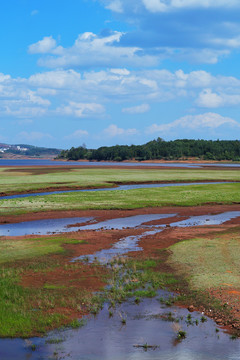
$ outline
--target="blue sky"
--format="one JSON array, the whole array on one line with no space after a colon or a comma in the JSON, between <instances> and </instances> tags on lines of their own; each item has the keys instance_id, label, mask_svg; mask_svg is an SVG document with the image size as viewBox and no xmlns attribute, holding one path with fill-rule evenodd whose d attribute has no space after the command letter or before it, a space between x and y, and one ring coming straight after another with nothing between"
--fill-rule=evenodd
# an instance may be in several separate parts
<instances>
[{"instance_id":1,"label":"blue sky","mask_svg":"<svg viewBox=\"0 0 240 360\"><path fill-rule=\"evenodd\" d=\"M140 144L158 137L168 140L180 138L225 139L240 139L240 0L234 0L47 0L9 0L1 4L0 23L0 43L1 47L0 66L0 142L12 143L25 143L40 146L67 148L84 144L94 148L104 145L125 144Z\"/></svg>"}]
</instances>

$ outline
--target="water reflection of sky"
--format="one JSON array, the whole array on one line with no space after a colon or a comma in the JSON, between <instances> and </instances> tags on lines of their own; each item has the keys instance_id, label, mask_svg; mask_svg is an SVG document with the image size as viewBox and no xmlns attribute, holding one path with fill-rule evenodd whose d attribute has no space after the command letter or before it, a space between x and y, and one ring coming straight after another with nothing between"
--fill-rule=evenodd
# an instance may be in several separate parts
<instances>
[{"instance_id":1,"label":"water reflection of sky","mask_svg":"<svg viewBox=\"0 0 240 360\"><path fill-rule=\"evenodd\" d=\"M30 340L37 345L36 351L32 352L25 341L20 339L12 340L0 339L0 358L6 360L19 359L43 360L50 359L89 360L239 360L240 346L240 340L230 340L229 335L220 331L216 333L216 324L210 319L202 324L200 320L202 314L196 312L191 313L193 321L198 319L200 325L186 325L186 316L190 313L185 309L174 307L167 307L159 302L157 298L170 296L168 292L160 290L158 297L153 299L143 299L138 306L132 300L117 306L113 313L113 317L109 318L107 303L101 312L95 317L89 318L85 326L75 330L54 331L44 338L36 338ZM179 325L162 320L161 315L166 315L170 310L174 317L180 319ZM187 338L179 342L175 342L178 326L187 333ZM145 350L133 346L146 344L159 346L154 350ZM48 339L64 339L61 344L50 344L45 341ZM122 325L121 316L126 317L126 325ZM54 352L58 352L58 357L54 357Z\"/></svg>"}]
</instances>

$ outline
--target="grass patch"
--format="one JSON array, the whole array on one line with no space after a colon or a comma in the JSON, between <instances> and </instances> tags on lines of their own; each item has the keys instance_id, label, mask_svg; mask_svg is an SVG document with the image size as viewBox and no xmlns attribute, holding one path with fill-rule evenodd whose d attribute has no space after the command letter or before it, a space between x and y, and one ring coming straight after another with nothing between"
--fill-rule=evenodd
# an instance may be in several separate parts
<instances>
[{"instance_id":1,"label":"grass patch","mask_svg":"<svg viewBox=\"0 0 240 360\"><path fill-rule=\"evenodd\" d=\"M50 237L30 238L22 240L23 239L9 240L0 239L0 264L10 261L10 262L23 259L31 258L36 256L40 256L47 255L53 253L62 253L65 251L62 244L80 244L85 242L83 241L69 238L61 236L52 236Z\"/></svg>"},{"instance_id":2,"label":"grass patch","mask_svg":"<svg viewBox=\"0 0 240 360\"><path fill-rule=\"evenodd\" d=\"M188 278L192 288L196 289L205 290L211 288L227 288L232 287L240 289L240 276L239 272L240 254L240 237L239 232L232 232L212 238L199 238L191 240L183 241L174 245L170 248L172 253L169 259L169 263L180 273L184 274Z\"/></svg>"},{"instance_id":3,"label":"grass patch","mask_svg":"<svg viewBox=\"0 0 240 360\"><path fill-rule=\"evenodd\" d=\"M72 193L45 196L41 196L34 198L29 198L1 200L0 215L16 215L31 212L55 210L75 210L98 209L128 209L148 207L179 206L197 206L209 203L227 204L240 203L240 183L232 183L234 184L194 185L186 187L177 187L155 188L142 189L132 190L92 192Z\"/></svg>"}]
</instances>

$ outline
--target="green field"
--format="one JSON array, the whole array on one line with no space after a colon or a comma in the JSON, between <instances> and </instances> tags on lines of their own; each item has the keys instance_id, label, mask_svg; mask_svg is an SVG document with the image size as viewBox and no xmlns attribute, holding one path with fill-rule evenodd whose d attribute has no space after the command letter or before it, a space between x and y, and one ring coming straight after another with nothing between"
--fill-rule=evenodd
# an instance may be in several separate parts
<instances>
[{"instance_id":1,"label":"green field","mask_svg":"<svg viewBox=\"0 0 240 360\"><path fill-rule=\"evenodd\" d=\"M1 200L0 215L16 215L31 212L44 211L100 209L128 209L148 207L179 206L196 206L208 203L227 204L240 203L240 183L233 183L231 184L197 185L159 188L155 188L131 190L91 192L86 192L70 193L15 199Z\"/></svg>"},{"instance_id":2,"label":"green field","mask_svg":"<svg viewBox=\"0 0 240 360\"><path fill-rule=\"evenodd\" d=\"M234 170L221 170L189 169L147 169L110 169L106 168L102 169L85 169L39 168L34 169L8 168L0 168L0 193L13 193L33 191L50 187L56 188L66 186L71 188L82 187L112 187L115 183L144 182L156 182L160 181L164 182L171 181L175 182L190 181L214 180L233 181L240 181L240 171Z\"/></svg>"}]
</instances>

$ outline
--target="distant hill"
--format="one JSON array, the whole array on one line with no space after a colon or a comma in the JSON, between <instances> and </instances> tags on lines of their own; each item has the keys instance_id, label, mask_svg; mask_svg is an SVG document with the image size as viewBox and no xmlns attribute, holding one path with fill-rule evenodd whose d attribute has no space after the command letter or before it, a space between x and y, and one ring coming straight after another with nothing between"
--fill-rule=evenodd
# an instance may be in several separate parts
<instances>
[{"instance_id":1,"label":"distant hill","mask_svg":"<svg viewBox=\"0 0 240 360\"><path fill-rule=\"evenodd\" d=\"M39 147L31 145L23 144L16 144L12 145L8 144L0 143L0 157L8 158L9 157L54 157L58 156L61 152L62 151L61 149L51 148Z\"/></svg>"}]
</instances>

